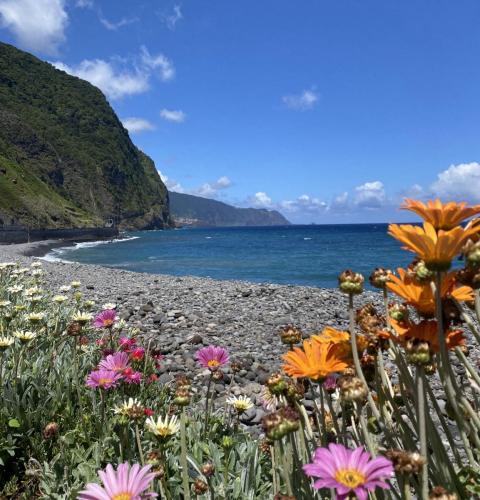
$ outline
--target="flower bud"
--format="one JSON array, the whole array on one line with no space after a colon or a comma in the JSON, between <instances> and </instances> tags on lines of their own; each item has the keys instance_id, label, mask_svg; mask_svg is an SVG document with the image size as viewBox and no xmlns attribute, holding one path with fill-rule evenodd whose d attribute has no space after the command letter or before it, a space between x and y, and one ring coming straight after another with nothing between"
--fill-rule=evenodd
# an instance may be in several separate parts
<instances>
[{"instance_id":1,"label":"flower bud","mask_svg":"<svg viewBox=\"0 0 480 500\"><path fill-rule=\"evenodd\" d=\"M42 433L45 440L47 440L51 439L57 435L58 433L59 427L57 423L55 422L50 422L44 428Z\"/></svg>"},{"instance_id":2,"label":"flower bud","mask_svg":"<svg viewBox=\"0 0 480 500\"><path fill-rule=\"evenodd\" d=\"M185 375L183 374L179 374L175 376L175 384L177 388L181 388L183 387L190 388L191 386L191 382L189 378Z\"/></svg>"},{"instance_id":3,"label":"flower bud","mask_svg":"<svg viewBox=\"0 0 480 500\"><path fill-rule=\"evenodd\" d=\"M405 349L407 356L408 361L412 364L419 365L425 365L430 364L431 360L430 346L429 343L418 339L408 339L405 345Z\"/></svg>"},{"instance_id":4,"label":"flower bud","mask_svg":"<svg viewBox=\"0 0 480 500\"><path fill-rule=\"evenodd\" d=\"M216 370L212 372L212 379L215 381L219 381L223 380L224 376L224 375L222 371L223 370L217 369Z\"/></svg>"},{"instance_id":5,"label":"flower bud","mask_svg":"<svg viewBox=\"0 0 480 500\"><path fill-rule=\"evenodd\" d=\"M190 402L190 397L189 386L181 386L176 389L175 394L173 401L174 404L178 406L187 406Z\"/></svg>"},{"instance_id":6,"label":"flower bud","mask_svg":"<svg viewBox=\"0 0 480 500\"><path fill-rule=\"evenodd\" d=\"M407 306L403 304L397 303L390 303L388 306L388 313L390 317L396 321L400 322L405 321L408 319L409 313Z\"/></svg>"},{"instance_id":7,"label":"flower bud","mask_svg":"<svg viewBox=\"0 0 480 500\"><path fill-rule=\"evenodd\" d=\"M212 476L215 472L215 467L213 463L205 463L207 464L203 464L201 468L201 471L204 476L208 478Z\"/></svg>"},{"instance_id":8,"label":"flower bud","mask_svg":"<svg viewBox=\"0 0 480 500\"><path fill-rule=\"evenodd\" d=\"M302 331L294 326L288 325L280 329L279 333L282 343L291 346L298 343L302 341Z\"/></svg>"},{"instance_id":9,"label":"flower bud","mask_svg":"<svg viewBox=\"0 0 480 500\"><path fill-rule=\"evenodd\" d=\"M341 398L345 401L354 401L361 402L366 400L368 392L368 389L362 381L358 377L354 376L343 376L338 379L337 383L340 390L340 394Z\"/></svg>"},{"instance_id":10,"label":"flower bud","mask_svg":"<svg viewBox=\"0 0 480 500\"><path fill-rule=\"evenodd\" d=\"M387 283L389 279L389 275L393 273L389 270L381 267L377 267L372 273L369 278L369 281L372 286L379 289L385 289Z\"/></svg>"},{"instance_id":11,"label":"flower bud","mask_svg":"<svg viewBox=\"0 0 480 500\"><path fill-rule=\"evenodd\" d=\"M277 395L283 394L287 388L287 383L285 378L281 373L271 374L266 383L266 384L271 393Z\"/></svg>"},{"instance_id":12,"label":"flower bud","mask_svg":"<svg viewBox=\"0 0 480 500\"><path fill-rule=\"evenodd\" d=\"M262 418L262 426L265 431L268 438L272 440L278 440L286 435L299 429L299 414L292 408L288 407L284 407L279 410Z\"/></svg>"},{"instance_id":13,"label":"flower bud","mask_svg":"<svg viewBox=\"0 0 480 500\"><path fill-rule=\"evenodd\" d=\"M68 326L67 330L67 334L70 336L77 336L81 334L82 330L82 326L79 322L75 321Z\"/></svg>"},{"instance_id":14,"label":"flower bud","mask_svg":"<svg viewBox=\"0 0 480 500\"><path fill-rule=\"evenodd\" d=\"M193 490L196 495L201 495L207 492L209 488L207 483L206 482L202 480L197 478L193 484Z\"/></svg>"},{"instance_id":15,"label":"flower bud","mask_svg":"<svg viewBox=\"0 0 480 500\"><path fill-rule=\"evenodd\" d=\"M259 443L259 448L262 453L266 455L270 455L271 443L266 438Z\"/></svg>"},{"instance_id":16,"label":"flower bud","mask_svg":"<svg viewBox=\"0 0 480 500\"><path fill-rule=\"evenodd\" d=\"M231 370L233 374L240 372L243 368L243 364L239 361L238 360L236 361L232 361L230 365Z\"/></svg>"},{"instance_id":17,"label":"flower bud","mask_svg":"<svg viewBox=\"0 0 480 500\"><path fill-rule=\"evenodd\" d=\"M225 436L222 438L221 445L224 449L231 449L234 445L235 443L232 437L228 436Z\"/></svg>"},{"instance_id":18,"label":"flower bud","mask_svg":"<svg viewBox=\"0 0 480 500\"><path fill-rule=\"evenodd\" d=\"M335 376L330 375L328 376L327 376L322 385L324 390L329 393L334 393L337 388L337 380Z\"/></svg>"},{"instance_id":19,"label":"flower bud","mask_svg":"<svg viewBox=\"0 0 480 500\"><path fill-rule=\"evenodd\" d=\"M418 282L423 283L427 282L432 280L433 276L433 272L427 268L423 260L417 260L412 263L412 270L415 278Z\"/></svg>"},{"instance_id":20,"label":"flower bud","mask_svg":"<svg viewBox=\"0 0 480 500\"><path fill-rule=\"evenodd\" d=\"M340 290L345 293L350 295L357 294L362 294L363 290L364 279L362 275L354 272L350 270L346 270L340 274L338 278L339 286Z\"/></svg>"}]
</instances>

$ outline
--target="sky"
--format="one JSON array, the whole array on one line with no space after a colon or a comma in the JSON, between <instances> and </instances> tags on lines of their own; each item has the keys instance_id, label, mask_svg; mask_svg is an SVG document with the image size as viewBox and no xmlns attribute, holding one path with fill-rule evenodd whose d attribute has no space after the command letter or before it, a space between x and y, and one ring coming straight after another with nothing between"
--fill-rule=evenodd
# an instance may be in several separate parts
<instances>
[{"instance_id":1,"label":"sky","mask_svg":"<svg viewBox=\"0 0 480 500\"><path fill-rule=\"evenodd\" d=\"M292 223L384 222L412 220L412 216L397 209L404 197L480 202L480 2L476 0L238 0L0 0L0 39L28 51L61 69L99 86L127 129L134 143L151 156L169 189L214 198L231 204L280 210Z\"/></svg>"}]
</instances>

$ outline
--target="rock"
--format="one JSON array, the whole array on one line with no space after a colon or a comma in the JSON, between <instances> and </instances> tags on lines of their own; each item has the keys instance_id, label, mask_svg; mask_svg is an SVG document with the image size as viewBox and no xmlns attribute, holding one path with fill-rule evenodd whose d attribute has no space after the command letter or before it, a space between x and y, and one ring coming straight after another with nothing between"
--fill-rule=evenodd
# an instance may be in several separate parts
<instances>
[{"instance_id":1,"label":"rock","mask_svg":"<svg viewBox=\"0 0 480 500\"><path fill-rule=\"evenodd\" d=\"M203 338L198 334L196 334L192 336L189 341L190 344L197 345L203 343Z\"/></svg>"}]
</instances>

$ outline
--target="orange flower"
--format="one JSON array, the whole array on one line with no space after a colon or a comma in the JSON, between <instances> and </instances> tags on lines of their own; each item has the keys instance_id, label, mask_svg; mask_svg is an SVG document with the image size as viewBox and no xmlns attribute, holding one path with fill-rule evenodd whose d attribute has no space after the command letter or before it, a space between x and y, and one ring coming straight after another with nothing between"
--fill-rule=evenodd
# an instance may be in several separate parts
<instances>
[{"instance_id":1,"label":"orange flower","mask_svg":"<svg viewBox=\"0 0 480 500\"><path fill-rule=\"evenodd\" d=\"M424 283L420 283L413 278L409 276L405 269L399 268L398 271L399 277L392 274L389 278L387 285L388 289L404 299L407 303L415 308L423 317L432 317L435 313L435 301L431 287L429 282ZM455 272L449 272L444 278L442 282L441 292L442 298L452 297L459 301L469 301L473 300L473 290L467 286L456 287Z\"/></svg>"},{"instance_id":2,"label":"orange flower","mask_svg":"<svg viewBox=\"0 0 480 500\"><path fill-rule=\"evenodd\" d=\"M440 346L438 336L438 325L436 321L428 320L424 320L417 324L410 322L398 322L392 319L391 324L398 336L398 340L403 344L409 339L415 339L429 343L431 351L438 353L440 349ZM449 330L445 333L447 348L450 350L465 344L465 340L463 336L463 330Z\"/></svg>"},{"instance_id":3,"label":"orange flower","mask_svg":"<svg viewBox=\"0 0 480 500\"><path fill-rule=\"evenodd\" d=\"M349 366L343 359L339 352L337 345L330 343L321 343L310 340L305 340L302 348L297 347L282 356L286 363L283 366L283 370L290 376L300 378L304 377L317 381L323 379L332 373L342 371Z\"/></svg>"},{"instance_id":4,"label":"orange flower","mask_svg":"<svg viewBox=\"0 0 480 500\"><path fill-rule=\"evenodd\" d=\"M351 353L350 336L349 332L338 330L332 327L326 326L320 334L311 336L311 339L315 342L322 344L326 344L330 343L338 346L338 354L342 357L350 359L352 355ZM357 346L358 352L363 352L367 346L367 341L363 335L356 335Z\"/></svg>"},{"instance_id":5,"label":"orange flower","mask_svg":"<svg viewBox=\"0 0 480 500\"><path fill-rule=\"evenodd\" d=\"M405 244L405 248L417 254L419 258L423 260L427 268L431 270L443 271L450 268L451 262L456 255L460 253L461 249L468 239L480 231L479 224L480 220L476 219L468 224L465 228L458 226L448 231L440 230L436 231L433 225L428 222L424 223L423 228L418 226L390 224L388 233L401 242Z\"/></svg>"},{"instance_id":6,"label":"orange flower","mask_svg":"<svg viewBox=\"0 0 480 500\"><path fill-rule=\"evenodd\" d=\"M407 198L401 208L407 210L413 211L429 223L437 230L441 230L448 231L459 225L462 221L480 213L480 205L476 205L468 207L466 201L461 203L451 202L444 204L438 199L434 201L429 200L426 204L420 201L409 199Z\"/></svg>"}]
</instances>

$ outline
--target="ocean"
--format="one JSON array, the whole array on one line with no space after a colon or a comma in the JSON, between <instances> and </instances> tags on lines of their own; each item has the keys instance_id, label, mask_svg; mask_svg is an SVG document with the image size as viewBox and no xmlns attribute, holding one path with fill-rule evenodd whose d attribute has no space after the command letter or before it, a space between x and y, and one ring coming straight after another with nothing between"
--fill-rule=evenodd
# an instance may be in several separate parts
<instances>
[{"instance_id":1,"label":"ocean","mask_svg":"<svg viewBox=\"0 0 480 500\"><path fill-rule=\"evenodd\" d=\"M399 266L406 266L414 255L401 249L400 244L387 234L387 224L356 224L352 225L299 225L268 227L217 228L186 228L173 230L132 232L125 234L125 239L111 242L95 242L79 243L72 247L55 249L46 258L50 260L60 260L108 266L139 272L180 276L189 275L219 279L323 287L336 287L338 273L348 268L365 275L366 280L373 269L379 266L395 269Z\"/></svg>"}]
</instances>

